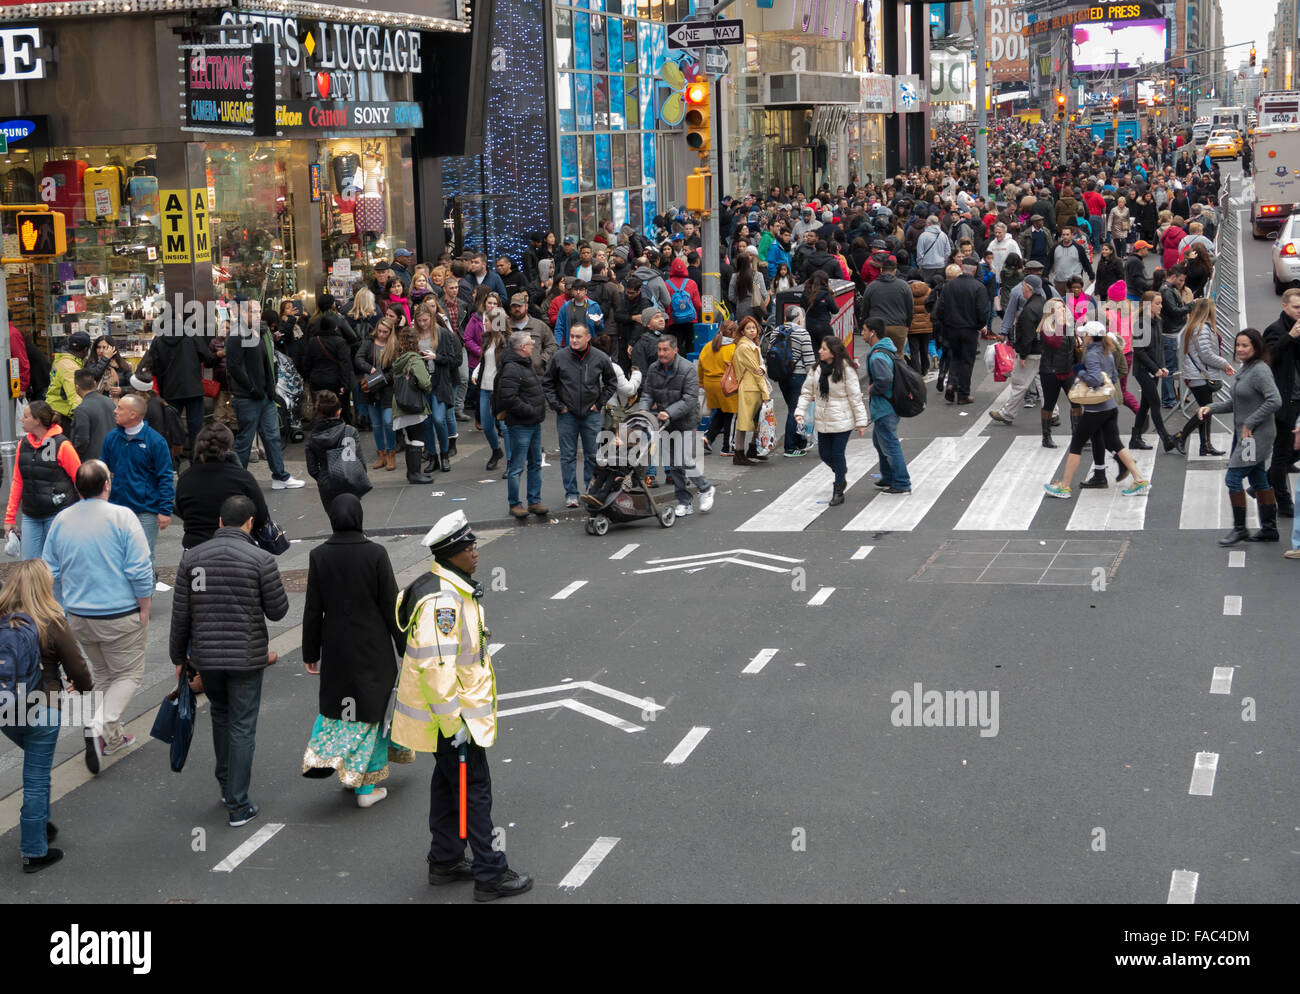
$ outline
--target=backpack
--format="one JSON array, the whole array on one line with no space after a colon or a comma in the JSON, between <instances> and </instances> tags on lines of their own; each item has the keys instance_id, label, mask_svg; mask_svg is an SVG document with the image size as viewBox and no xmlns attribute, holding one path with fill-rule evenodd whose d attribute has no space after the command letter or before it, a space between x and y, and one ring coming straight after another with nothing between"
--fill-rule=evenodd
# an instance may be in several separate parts
<instances>
[{"instance_id":1,"label":"backpack","mask_svg":"<svg viewBox=\"0 0 1300 994\"><path fill-rule=\"evenodd\" d=\"M926 390L924 381L918 372L906 361L899 361L903 356L890 354L893 367L893 378L892 395L889 399L897 415L905 418L917 416L924 411L926 402ZM869 363L875 350L868 354Z\"/></svg>"},{"instance_id":2,"label":"backpack","mask_svg":"<svg viewBox=\"0 0 1300 994\"><path fill-rule=\"evenodd\" d=\"M792 339L793 328L789 325L782 325L773 331L763 356L769 375L777 382L782 383L788 381L793 375L796 362L793 354Z\"/></svg>"},{"instance_id":3,"label":"backpack","mask_svg":"<svg viewBox=\"0 0 1300 994\"><path fill-rule=\"evenodd\" d=\"M35 624L28 615L16 612L0 618L0 696L11 695L15 702L25 699L25 695L42 690L41 653L39 638ZM10 626L13 619L25 623L15 627Z\"/></svg>"},{"instance_id":4,"label":"backpack","mask_svg":"<svg viewBox=\"0 0 1300 994\"><path fill-rule=\"evenodd\" d=\"M673 323L694 323L696 316L694 305L689 294L684 288L686 280L682 278L679 285L675 286L669 281L665 281L672 290L670 305Z\"/></svg>"}]
</instances>

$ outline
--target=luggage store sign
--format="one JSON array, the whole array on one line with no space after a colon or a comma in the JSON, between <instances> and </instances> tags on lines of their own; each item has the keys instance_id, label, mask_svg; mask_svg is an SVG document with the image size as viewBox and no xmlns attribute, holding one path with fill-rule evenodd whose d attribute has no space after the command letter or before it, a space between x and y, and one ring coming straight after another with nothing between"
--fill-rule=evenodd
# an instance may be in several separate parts
<instances>
[{"instance_id":1,"label":"luggage store sign","mask_svg":"<svg viewBox=\"0 0 1300 994\"><path fill-rule=\"evenodd\" d=\"M390 100L388 80L422 72L421 32L402 28L301 20L294 16L226 10L221 16L223 42L268 43L274 48L274 61L285 75L275 101L273 130L268 133L286 137L324 132L405 130L423 127L422 107L416 102Z\"/></svg>"}]
</instances>

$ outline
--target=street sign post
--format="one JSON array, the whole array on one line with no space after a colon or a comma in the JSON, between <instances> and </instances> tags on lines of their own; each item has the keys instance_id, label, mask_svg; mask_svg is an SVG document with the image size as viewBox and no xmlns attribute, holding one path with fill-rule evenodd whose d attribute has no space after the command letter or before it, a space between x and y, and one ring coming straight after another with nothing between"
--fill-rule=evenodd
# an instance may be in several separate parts
<instances>
[{"instance_id":1,"label":"street sign post","mask_svg":"<svg viewBox=\"0 0 1300 994\"><path fill-rule=\"evenodd\" d=\"M744 43L744 23L742 19L731 20L680 22L669 24L667 31L668 48L673 49L686 49L707 46L730 45L739 45Z\"/></svg>"}]
</instances>

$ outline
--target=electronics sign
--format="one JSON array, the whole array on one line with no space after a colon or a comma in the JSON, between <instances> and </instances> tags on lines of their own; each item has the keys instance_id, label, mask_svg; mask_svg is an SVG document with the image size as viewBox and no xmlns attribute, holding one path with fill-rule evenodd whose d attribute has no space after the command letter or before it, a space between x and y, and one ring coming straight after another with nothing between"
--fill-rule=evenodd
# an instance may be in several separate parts
<instances>
[{"instance_id":1,"label":"electronics sign","mask_svg":"<svg viewBox=\"0 0 1300 994\"><path fill-rule=\"evenodd\" d=\"M1163 63L1166 58L1167 22L1162 19L1147 19L1075 24L1073 28L1072 65L1075 72L1093 72L1112 71L1117 65L1120 70L1133 69L1144 63Z\"/></svg>"}]
</instances>

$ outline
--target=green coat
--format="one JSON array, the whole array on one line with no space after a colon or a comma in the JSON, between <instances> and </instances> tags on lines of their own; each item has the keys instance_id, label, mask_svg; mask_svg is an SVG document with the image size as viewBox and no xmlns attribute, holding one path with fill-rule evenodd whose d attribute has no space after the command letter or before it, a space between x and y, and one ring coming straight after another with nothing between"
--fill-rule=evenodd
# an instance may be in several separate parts
<instances>
[{"instance_id":1,"label":"green coat","mask_svg":"<svg viewBox=\"0 0 1300 994\"><path fill-rule=\"evenodd\" d=\"M392 365L394 383L409 373L416 382L421 392L425 397L421 410L407 410L397 402L397 392L394 388L393 410L396 416L405 414L409 415L422 414L427 416L432 412L426 396L432 391L432 381L425 361L418 352L406 352L397 356Z\"/></svg>"},{"instance_id":2,"label":"green coat","mask_svg":"<svg viewBox=\"0 0 1300 994\"><path fill-rule=\"evenodd\" d=\"M69 419L81 401L75 389L74 378L76 372L82 368L83 362L70 353L62 352L55 355L53 360L51 380L45 399L56 413Z\"/></svg>"}]
</instances>

